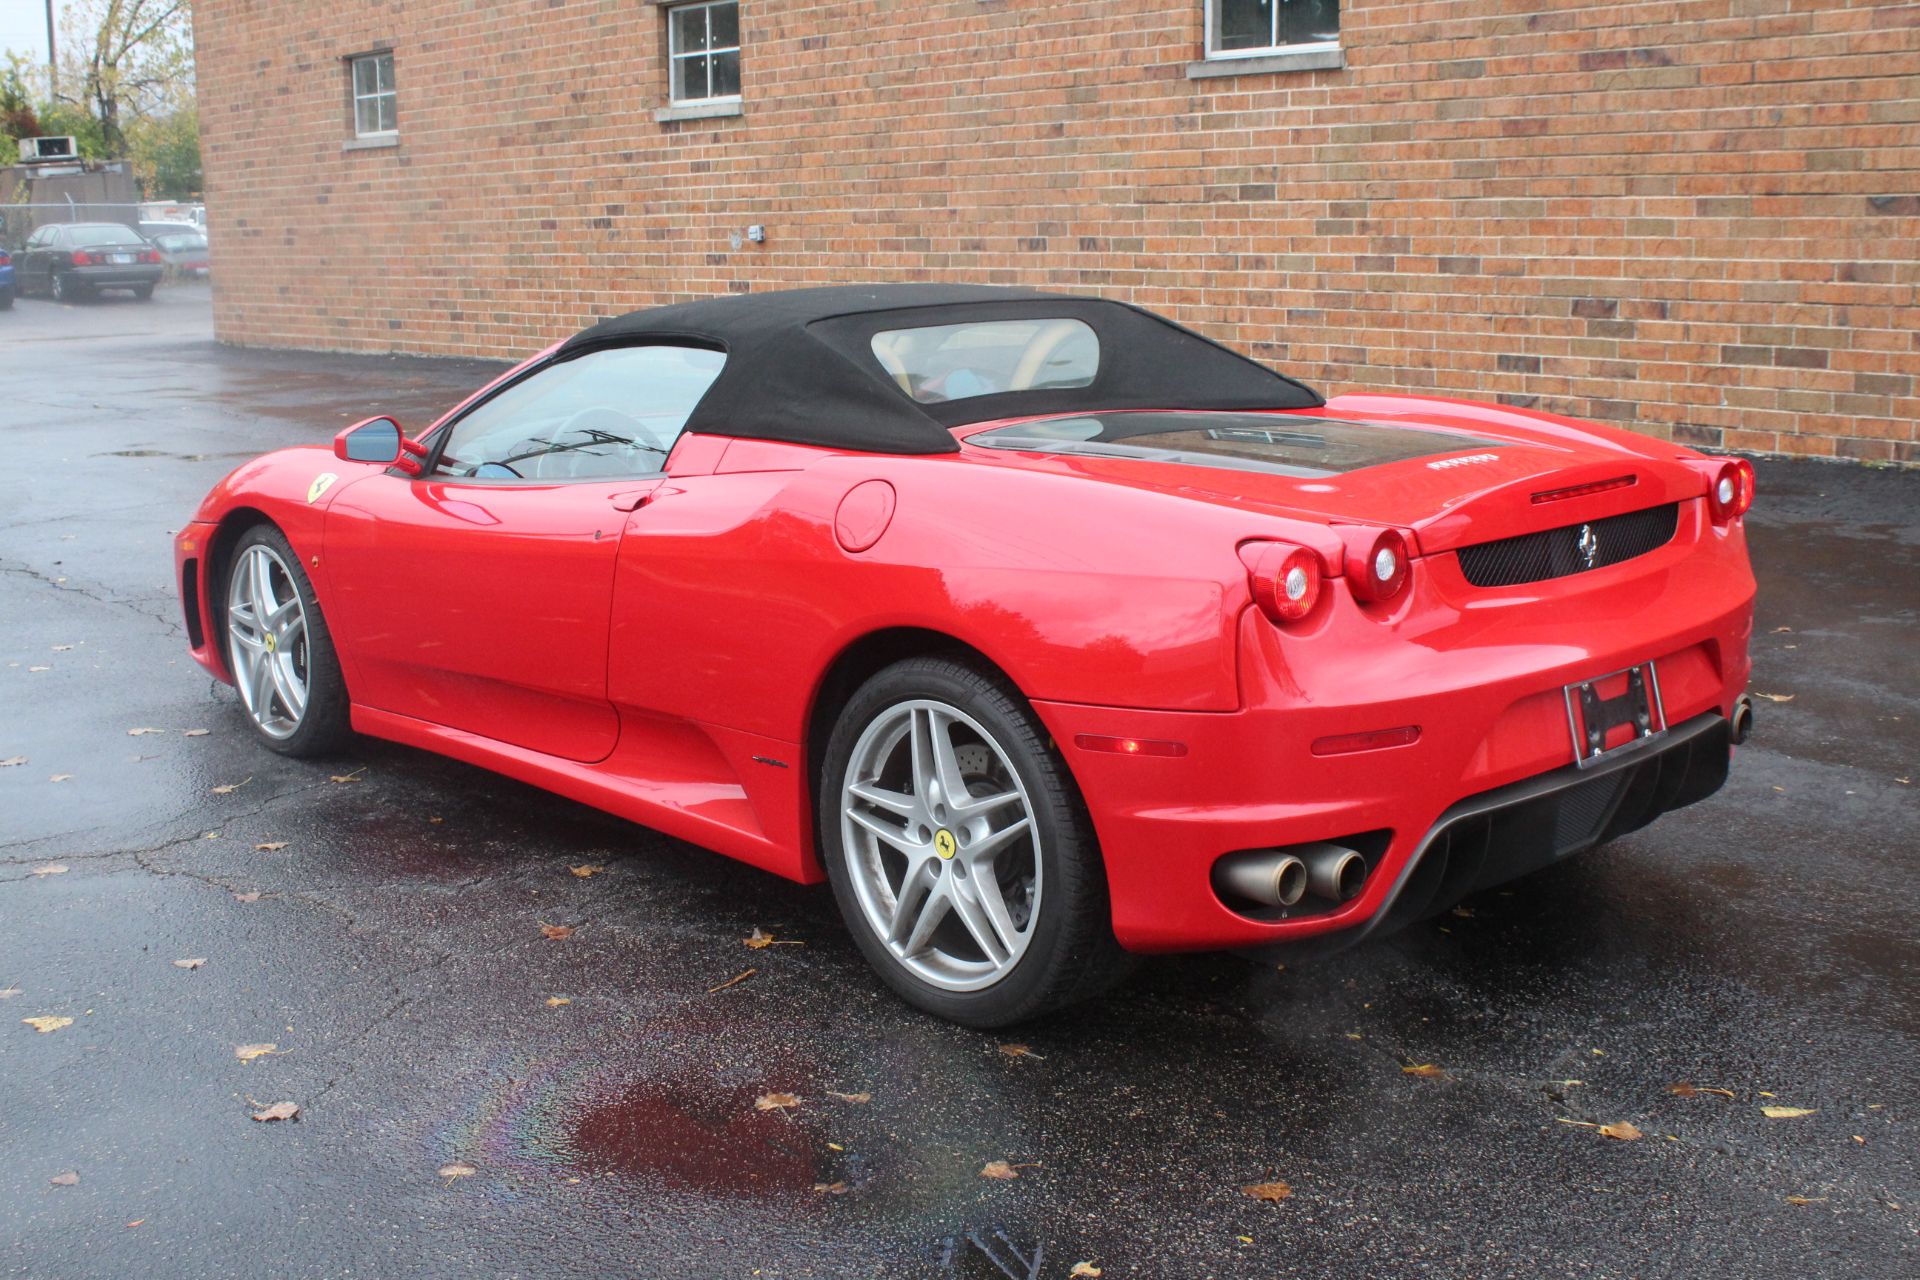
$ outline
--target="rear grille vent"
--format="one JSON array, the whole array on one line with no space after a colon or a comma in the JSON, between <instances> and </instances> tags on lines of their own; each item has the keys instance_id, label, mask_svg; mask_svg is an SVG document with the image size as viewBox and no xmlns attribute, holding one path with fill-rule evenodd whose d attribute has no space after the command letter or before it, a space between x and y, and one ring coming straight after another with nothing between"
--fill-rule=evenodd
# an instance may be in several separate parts
<instances>
[{"instance_id":1,"label":"rear grille vent","mask_svg":"<svg viewBox=\"0 0 1920 1280\"><path fill-rule=\"evenodd\" d=\"M1456 553L1465 578L1477 587L1508 586L1568 576L1628 560L1652 551L1671 541L1677 528L1678 504L1666 505L1461 548Z\"/></svg>"}]
</instances>

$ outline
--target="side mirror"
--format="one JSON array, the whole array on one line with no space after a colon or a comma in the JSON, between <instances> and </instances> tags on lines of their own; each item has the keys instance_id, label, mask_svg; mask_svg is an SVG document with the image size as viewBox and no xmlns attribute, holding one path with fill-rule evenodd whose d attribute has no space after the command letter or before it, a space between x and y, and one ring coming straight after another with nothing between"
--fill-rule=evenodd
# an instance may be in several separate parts
<instances>
[{"instance_id":1,"label":"side mirror","mask_svg":"<svg viewBox=\"0 0 1920 1280\"><path fill-rule=\"evenodd\" d=\"M340 431L334 439L334 453L341 460L396 467L415 477L421 473L421 461L426 455L425 448L405 437L398 423L390 417L381 416L368 419Z\"/></svg>"}]
</instances>

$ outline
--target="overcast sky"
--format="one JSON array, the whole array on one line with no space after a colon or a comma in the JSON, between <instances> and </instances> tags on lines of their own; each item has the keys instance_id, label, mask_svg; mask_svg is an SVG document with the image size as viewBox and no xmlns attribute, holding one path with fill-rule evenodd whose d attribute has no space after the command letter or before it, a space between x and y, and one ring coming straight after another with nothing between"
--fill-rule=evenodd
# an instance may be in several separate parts
<instances>
[{"instance_id":1,"label":"overcast sky","mask_svg":"<svg viewBox=\"0 0 1920 1280\"><path fill-rule=\"evenodd\" d=\"M29 55L35 60L44 62L46 55L46 0L0 0L0 50L11 50ZM55 0L56 17L64 5L60 0Z\"/></svg>"}]
</instances>

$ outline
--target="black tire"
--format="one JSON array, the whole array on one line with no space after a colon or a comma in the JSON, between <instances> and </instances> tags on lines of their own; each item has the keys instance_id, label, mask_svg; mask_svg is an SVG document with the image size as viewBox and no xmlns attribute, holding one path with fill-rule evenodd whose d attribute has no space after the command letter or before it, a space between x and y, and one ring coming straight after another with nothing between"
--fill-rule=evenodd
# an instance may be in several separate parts
<instances>
[{"instance_id":1,"label":"black tire","mask_svg":"<svg viewBox=\"0 0 1920 1280\"><path fill-rule=\"evenodd\" d=\"M88 295L85 287L72 282L68 276L56 271L49 274L49 296L52 301L64 303L81 301Z\"/></svg>"},{"instance_id":2,"label":"black tire","mask_svg":"<svg viewBox=\"0 0 1920 1280\"><path fill-rule=\"evenodd\" d=\"M1009 1025L1100 994L1130 973L1134 961L1114 940L1105 870L1093 829L1077 786L1030 706L1007 681L958 657L930 656L906 659L877 673L855 693L839 716L825 749L816 809L818 845L840 912L863 955L895 992L920 1009L960 1024L983 1029ZM841 796L856 744L869 724L903 702L933 699L963 711L987 731L1012 765L1027 795L1039 845L1041 895L1026 949L1006 974L984 989L952 992L921 979L892 955L864 914L853 886L842 829Z\"/></svg>"},{"instance_id":3,"label":"black tire","mask_svg":"<svg viewBox=\"0 0 1920 1280\"><path fill-rule=\"evenodd\" d=\"M150 301L154 294L155 285L150 284L135 286L132 290L134 298L139 301Z\"/></svg>"},{"instance_id":4,"label":"black tire","mask_svg":"<svg viewBox=\"0 0 1920 1280\"><path fill-rule=\"evenodd\" d=\"M297 727L288 736L276 737L259 725L241 702L242 717L260 743L281 754L298 758L318 757L338 754L353 740L348 696L327 625L302 562L278 527L262 522L245 531L228 552L215 599L223 654L230 668L233 664L229 641L228 604L233 574L248 549L259 544L270 548L287 567L288 576L299 595L306 619L306 663L307 705Z\"/></svg>"},{"instance_id":5,"label":"black tire","mask_svg":"<svg viewBox=\"0 0 1920 1280\"><path fill-rule=\"evenodd\" d=\"M0 290L0 311L10 310L14 304L15 293L11 286L4 290Z\"/></svg>"}]
</instances>

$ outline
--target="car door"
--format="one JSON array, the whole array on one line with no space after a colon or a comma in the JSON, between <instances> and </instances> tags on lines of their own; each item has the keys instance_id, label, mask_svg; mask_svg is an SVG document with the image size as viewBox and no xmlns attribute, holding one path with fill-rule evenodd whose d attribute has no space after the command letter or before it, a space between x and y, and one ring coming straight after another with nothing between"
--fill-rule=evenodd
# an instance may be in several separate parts
<instances>
[{"instance_id":1,"label":"car door","mask_svg":"<svg viewBox=\"0 0 1920 1280\"><path fill-rule=\"evenodd\" d=\"M36 290L45 288L48 274L47 264L59 233L58 225L50 224L38 228L28 240L20 269L20 290L25 293L30 287Z\"/></svg>"},{"instance_id":2,"label":"car door","mask_svg":"<svg viewBox=\"0 0 1920 1280\"><path fill-rule=\"evenodd\" d=\"M627 513L659 484L662 466L683 424L725 358L718 352L685 347L627 346L594 350L538 365L434 433L427 473L415 479L391 472L351 483L330 505L324 539L326 607L354 702L576 761L603 760L617 741L619 720L607 696L607 648L615 566Z\"/></svg>"}]
</instances>

